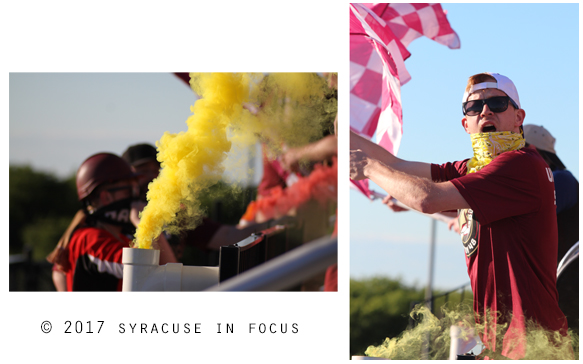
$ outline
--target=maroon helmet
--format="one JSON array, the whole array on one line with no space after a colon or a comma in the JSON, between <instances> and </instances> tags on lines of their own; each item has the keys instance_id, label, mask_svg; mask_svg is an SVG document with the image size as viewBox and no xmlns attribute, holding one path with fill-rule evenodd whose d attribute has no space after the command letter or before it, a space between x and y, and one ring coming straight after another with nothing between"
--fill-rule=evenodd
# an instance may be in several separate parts
<instances>
[{"instance_id":1,"label":"maroon helmet","mask_svg":"<svg viewBox=\"0 0 583 364\"><path fill-rule=\"evenodd\" d=\"M89 196L94 191L96 187L105 183L111 183L126 179L136 178L132 171L129 164L119 156L109 153L98 153L86 159L81 165L77 173L76 180L77 192L80 201Z\"/></svg>"}]
</instances>

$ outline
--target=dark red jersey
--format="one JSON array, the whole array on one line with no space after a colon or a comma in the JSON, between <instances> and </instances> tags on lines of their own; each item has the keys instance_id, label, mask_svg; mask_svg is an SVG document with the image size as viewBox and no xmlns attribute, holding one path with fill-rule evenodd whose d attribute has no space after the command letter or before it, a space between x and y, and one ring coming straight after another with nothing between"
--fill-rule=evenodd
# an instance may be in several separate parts
<instances>
[{"instance_id":1,"label":"dark red jersey","mask_svg":"<svg viewBox=\"0 0 583 364\"><path fill-rule=\"evenodd\" d=\"M122 253L124 247L129 247L130 239L124 236L120 236L119 239L115 237L107 231L96 227L83 227L76 230L73 235L68 246L69 252L69 260L71 268L67 273L67 287L69 291L121 291L121 280L123 276Z\"/></svg>"},{"instance_id":2,"label":"dark red jersey","mask_svg":"<svg viewBox=\"0 0 583 364\"><path fill-rule=\"evenodd\" d=\"M502 354L514 359L524 357L524 336L526 320L532 320L546 329L559 331L566 336L567 320L559 308L556 281L558 234L557 229L555 192L552 172L535 150L524 148L517 151L504 152L476 173L466 174L466 161L431 166L434 182L451 181L470 206L470 209L459 210L460 231L474 298L474 310L480 323L488 323L482 339L488 349L500 352L496 347L495 333L496 323L509 322L509 327L504 332ZM486 312L504 314L496 320ZM510 342L518 346L511 350Z\"/></svg>"}]
</instances>

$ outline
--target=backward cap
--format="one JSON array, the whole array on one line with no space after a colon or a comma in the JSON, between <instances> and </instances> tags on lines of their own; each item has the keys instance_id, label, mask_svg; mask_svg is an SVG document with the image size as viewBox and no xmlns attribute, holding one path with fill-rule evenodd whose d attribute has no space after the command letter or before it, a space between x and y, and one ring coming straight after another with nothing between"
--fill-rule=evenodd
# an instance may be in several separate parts
<instances>
[{"instance_id":1,"label":"backward cap","mask_svg":"<svg viewBox=\"0 0 583 364\"><path fill-rule=\"evenodd\" d=\"M521 108L521 106L517 90L513 82L507 77L497 73L485 72L489 75L495 78L497 82L484 82L474 85L467 91L464 94L462 103L467 101L471 93L481 89L492 88L498 89L504 92L508 96Z\"/></svg>"},{"instance_id":2,"label":"backward cap","mask_svg":"<svg viewBox=\"0 0 583 364\"><path fill-rule=\"evenodd\" d=\"M77 173L76 180L77 191L79 200L83 199L90 195L98 186L107 183L111 183L135 177L135 175L132 171L130 165L120 157L111 153L98 153L87 158L81 165Z\"/></svg>"}]
</instances>

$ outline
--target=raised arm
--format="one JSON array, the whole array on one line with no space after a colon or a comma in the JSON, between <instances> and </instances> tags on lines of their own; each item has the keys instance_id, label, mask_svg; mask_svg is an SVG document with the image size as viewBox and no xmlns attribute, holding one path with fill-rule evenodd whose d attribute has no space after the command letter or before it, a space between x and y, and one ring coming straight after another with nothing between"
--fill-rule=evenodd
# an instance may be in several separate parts
<instances>
[{"instance_id":1,"label":"raised arm","mask_svg":"<svg viewBox=\"0 0 583 364\"><path fill-rule=\"evenodd\" d=\"M369 140L351 131L350 138L350 150L360 150L370 158L377 160L390 167L398 171L404 172L411 175L424 178L431 179L431 168L429 163L407 161L396 157L385 149Z\"/></svg>"},{"instance_id":2,"label":"raised arm","mask_svg":"<svg viewBox=\"0 0 583 364\"><path fill-rule=\"evenodd\" d=\"M470 206L451 182L435 183L426 178L422 178L399 171L375 159L371 158L361 151L356 151L352 150L350 158L350 177L354 180L360 180L365 178L369 178L395 198L411 208L421 212L430 214L442 211L469 208Z\"/></svg>"},{"instance_id":3,"label":"raised arm","mask_svg":"<svg viewBox=\"0 0 583 364\"><path fill-rule=\"evenodd\" d=\"M337 139L336 135L329 135L313 143L297 148L292 148L282 155L281 162L283 166L286 170L297 171L301 162L303 161L310 162L315 162L322 161L331 157L337 155Z\"/></svg>"}]
</instances>

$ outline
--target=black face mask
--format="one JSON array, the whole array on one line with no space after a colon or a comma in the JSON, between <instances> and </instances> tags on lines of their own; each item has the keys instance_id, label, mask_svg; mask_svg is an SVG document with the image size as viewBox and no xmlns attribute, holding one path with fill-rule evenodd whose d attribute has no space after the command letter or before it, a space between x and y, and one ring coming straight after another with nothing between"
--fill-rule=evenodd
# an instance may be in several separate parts
<instances>
[{"instance_id":1,"label":"black face mask","mask_svg":"<svg viewBox=\"0 0 583 364\"><path fill-rule=\"evenodd\" d=\"M132 198L126 198L112 203L106 206L99 208L89 215L89 219L95 220L114 225L121 226L126 230L133 230L136 229L130 219L131 204L133 200Z\"/></svg>"}]
</instances>

